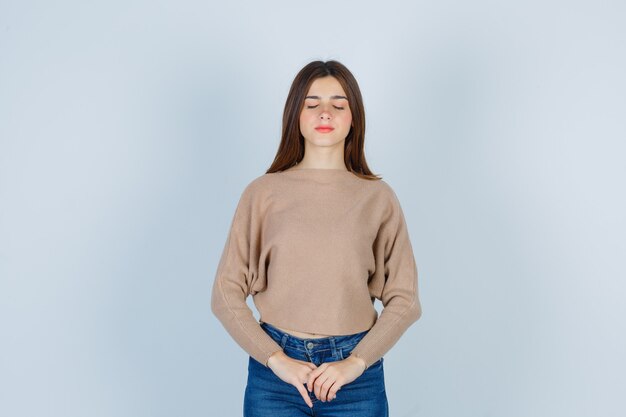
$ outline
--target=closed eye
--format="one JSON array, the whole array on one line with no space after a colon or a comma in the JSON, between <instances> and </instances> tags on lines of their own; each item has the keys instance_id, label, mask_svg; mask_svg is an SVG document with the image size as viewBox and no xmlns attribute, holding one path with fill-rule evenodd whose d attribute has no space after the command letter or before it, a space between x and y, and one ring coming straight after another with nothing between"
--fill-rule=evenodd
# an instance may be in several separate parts
<instances>
[{"instance_id":1,"label":"closed eye","mask_svg":"<svg viewBox=\"0 0 626 417\"><path fill-rule=\"evenodd\" d=\"M318 107L318 105L310 106L311 105L307 106L307 109L313 109L317 107ZM344 110L344 107L332 106L335 108L339 110Z\"/></svg>"}]
</instances>

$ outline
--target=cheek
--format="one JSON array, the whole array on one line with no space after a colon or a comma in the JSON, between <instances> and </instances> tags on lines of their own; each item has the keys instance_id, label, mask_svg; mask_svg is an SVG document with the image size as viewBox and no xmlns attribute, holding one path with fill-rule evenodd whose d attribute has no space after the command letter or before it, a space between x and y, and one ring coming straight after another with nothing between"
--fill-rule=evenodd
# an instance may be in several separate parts
<instances>
[{"instance_id":1,"label":"cheek","mask_svg":"<svg viewBox=\"0 0 626 417\"><path fill-rule=\"evenodd\" d=\"M300 133L304 135L308 135L312 129L311 127L312 121L311 122L311 117L305 114L301 114L299 120L299 127Z\"/></svg>"},{"instance_id":2,"label":"cheek","mask_svg":"<svg viewBox=\"0 0 626 417\"><path fill-rule=\"evenodd\" d=\"M302 113L299 118L301 126L302 125L308 123L311 121L312 117L310 114Z\"/></svg>"},{"instance_id":3,"label":"cheek","mask_svg":"<svg viewBox=\"0 0 626 417\"><path fill-rule=\"evenodd\" d=\"M349 127L352 121L352 119L351 114L345 114L343 115L342 115L341 119L345 125L346 124Z\"/></svg>"}]
</instances>

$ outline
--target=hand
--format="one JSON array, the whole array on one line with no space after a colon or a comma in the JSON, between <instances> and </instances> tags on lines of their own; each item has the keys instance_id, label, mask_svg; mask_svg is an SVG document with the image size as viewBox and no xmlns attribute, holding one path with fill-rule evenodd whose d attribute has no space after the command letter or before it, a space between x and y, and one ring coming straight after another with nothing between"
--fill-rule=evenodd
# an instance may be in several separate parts
<instances>
[{"instance_id":1,"label":"hand","mask_svg":"<svg viewBox=\"0 0 626 417\"><path fill-rule=\"evenodd\" d=\"M304 386L304 384L308 379L310 373L317 368L316 364L291 358L282 351L278 351L270 356L268 360L268 367L283 381L296 387L302 396L307 405L311 408L314 407Z\"/></svg>"},{"instance_id":2,"label":"hand","mask_svg":"<svg viewBox=\"0 0 626 417\"><path fill-rule=\"evenodd\" d=\"M317 369L310 373L307 384L309 391L314 387L316 397L324 402L332 400L336 397L336 393L342 386L351 382L358 378L366 369L366 362L361 358L350 356L348 358L339 361L322 363Z\"/></svg>"}]
</instances>

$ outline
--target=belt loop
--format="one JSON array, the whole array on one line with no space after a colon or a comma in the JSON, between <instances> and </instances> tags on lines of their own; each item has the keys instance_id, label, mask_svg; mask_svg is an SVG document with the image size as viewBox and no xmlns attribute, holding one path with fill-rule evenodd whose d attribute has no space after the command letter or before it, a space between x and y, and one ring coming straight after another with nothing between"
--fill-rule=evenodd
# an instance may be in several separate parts
<instances>
[{"instance_id":1,"label":"belt loop","mask_svg":"<svg viewBox=\"0 0 626 417\"><path fill-rule=\"evenodd\" d=\"M283 348L284 349L289 336L287 333L285 333L282 338L281 343L281 348Z\"/></svg>"},{"instance_id":2,"label":"belt loop","mask_svg":"<svg viewBox=\"0 0 626 417\"><path fill-rule=\"evenodd\" d=\"M339 357L337 351L336 344L336 340L334 336L331 336L329 339L330 344L333 357Z\"/></svg>"}]
</instances>

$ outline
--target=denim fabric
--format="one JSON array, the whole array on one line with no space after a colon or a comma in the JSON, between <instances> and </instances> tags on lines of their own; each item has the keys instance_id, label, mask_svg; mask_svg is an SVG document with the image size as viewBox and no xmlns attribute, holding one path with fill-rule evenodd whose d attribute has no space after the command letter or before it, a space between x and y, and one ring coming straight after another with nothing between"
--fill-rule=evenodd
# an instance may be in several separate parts
<instances>
[{"instance_id":1,"label":"denim fabric","mask_svg":"<svg viewBox=\"0 0 626 417\"><path fill-rule=\"evenodd\" d=\"M244 397L244 417L294 417L305 416L328 417L353 416L366 417L388 417L389 412L384 380L383 358L374 363L355 380L341 387L337 392L335 400L324 402L316 398L315 392L307 392L313 404L312 409L307 405L296 387L283 381L274 374L272 370L249 356L247 384ZM326 362L340 361L348 357L354 348L368 331L350 335L334 336L322 338L303 339L286 333L267 323L261 322L260 324L264 331L283 348L284 353L289 357L313 363L318 366Z\"/></svg>"}]
</instances>

